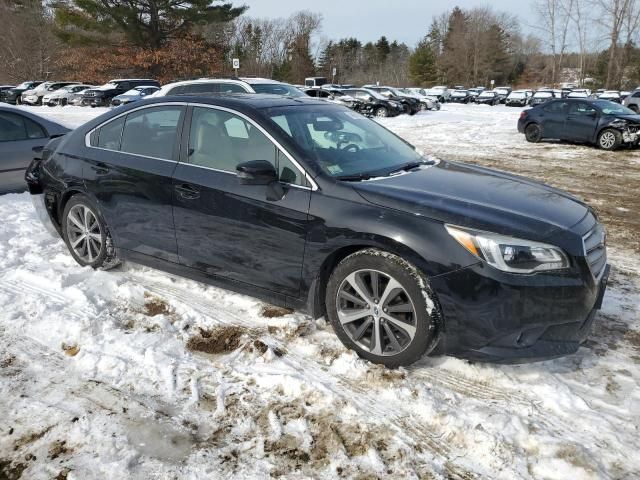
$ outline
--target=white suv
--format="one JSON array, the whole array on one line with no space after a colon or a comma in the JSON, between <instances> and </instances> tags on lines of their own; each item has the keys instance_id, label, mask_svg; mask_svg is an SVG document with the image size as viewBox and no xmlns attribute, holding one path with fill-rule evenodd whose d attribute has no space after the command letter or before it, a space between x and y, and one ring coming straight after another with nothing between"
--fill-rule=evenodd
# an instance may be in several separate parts
<instances>
[{"instance_id":1,"label":"white suv","mask_svg":"<svg viewBox=\"0 0 640 480\"><path fill-rule=\"evenodd\" d=\"M261 93L285 95L295 97L304 97L305 95L302 91L288 84L268 79L243 77L245 78L227 79L204 78L177 82L165 85L159 91L151 96L156 97L174 95L193 95L217 93Z\"/></svg>"}]
</instances>

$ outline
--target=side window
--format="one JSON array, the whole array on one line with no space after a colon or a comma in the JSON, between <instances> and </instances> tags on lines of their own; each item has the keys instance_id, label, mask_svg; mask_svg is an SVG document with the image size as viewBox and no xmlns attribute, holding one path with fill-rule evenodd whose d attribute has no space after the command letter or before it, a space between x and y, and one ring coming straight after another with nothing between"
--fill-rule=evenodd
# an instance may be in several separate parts
<instances>
[{"instance_id":1,"label":"side window","mask_svg":"<svg viewBox=\"0 0 640 480\"><path fill-rule=\"evenodd\" d=\"M279 126L290 136L292 136L291 128L290 127L286 116L284 115L281 115L273 117L272 116L272 120Z\"/></svg>"},{"instance_id":2,"label":"side window","mask_svg":"<svg viewBox=\"0 0 640 480\"><path fill-rule=\"evenodd\" d=\"M0 142L13 141L19 141L44 138L46 137L46 133L38 124L31 120L18 114L4 112L0 112Z\"/></svg>"},{"instance_id":3,"label":"side window","mask_svg":"<svg viewBox=\"0 0 640 480\"><path fill-rule=\"evenodd\" d=\"M551 113L564 113L567 111L568 107L568 103L566 102L556 101L558 102L552 102L550 103L546 106L544 108L545 111Z\"/></svg>"},{"instance_id":4,"label":"side window","mask_svg":"<svg viewBox=\"0 0 640 480\"><path fill-rule=\"evenodd\" d=\"M632 97L636 98L640 97L640 91L633 93Z\"/></svg>"},{"instance_id":5,"label":"side window","mask_svg":"<svg viewBox=\"0 0 640 480\"><path fill-rule=\"evenodd\" d=\"M127 115L122 135L121 150L123 152L162 159L173 160L179 134L178 128L184 107L152 107L140 110ZM102 143L102 133L99 139Z\"/></svg>"},{"instance_id":6,"label":"side window","mask_svg":"<svg viewBox=\"0 0 640 480\"><path fill-rule=\"evenodd\" d=\"M97 142L95 146L105 149L119 151L122 135L123 127L125 123L125 118L124 116L108 123L95 132L93 133L97 133ZM94 146L94 139L92 135L91 140L91 145Z\"/></svg>"},{"instance_id":7,"label":"side window","mask_svg":"<svg viewBox=\"0 0 640 480\"><path fill-rule=\"evenodd\" d=\"M306 181L299 170L291 163L287 157L278 150L274 143L252 124L232 113L211 108L195 107L193 111L189 141L190 163L215 169L235 173L237 165L244 162L254 160L266 160L273 164L279 174L281 181L298 185L307 185Z\"/></svg>"},{"instance_id":8,"label":"side window","mask_svg":"<svg viewBox=\"0 0 640 480\"><path fill-rule=\"evenodd\" d=\"M185 91L185 86L178 86L169 90L166 95L168 96L175 95L180 95L184 93Z\"/></svg>"},{"instance_id":9,"label":"side window","mask_svg":"<svg viewBox=\"0 0 640 480\"><path fill-rule=\"evenodd\" d=\"M221 93L247 93L247 91L241 86L237 84L225 84L223 83L218 85Z\"/></svg>"},{"instance_id":10,"label":"side window","mask_svg":"<svg viewBox=\"0 0 640 480\"><path fill-rule=\"evenodd\" d=\"M132 88L130 82L122 82L117 86L118 90L128 91Z\"/></svg>"},{"instance_id":11,"label":"side window","mask_svg":"<svg viewBox=\"0 0 640 480\"><path fill-rule=\"evenodd\" d=\"M212 83L202 83L198 84L185 85L183 94L192 94L196 95L202 93L215 93L219 92L219 85Z\"/></svg>"},{"instance_id":12,"label":"side window","mask_svg":"<svg viewBox=\"0 0 640 480\"><path fill-rule=\"evenodd\" d=\"M595 108L586 103L582 102L575 102L570 107L569 113L573 115L592 115L597 112Z\"/></svg>"}]
</instances>

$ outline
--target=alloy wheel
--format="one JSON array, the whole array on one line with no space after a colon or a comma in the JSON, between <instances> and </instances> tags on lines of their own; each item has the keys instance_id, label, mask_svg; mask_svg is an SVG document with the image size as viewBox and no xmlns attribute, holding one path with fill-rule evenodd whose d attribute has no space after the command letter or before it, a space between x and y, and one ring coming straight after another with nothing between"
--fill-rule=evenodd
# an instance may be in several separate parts
<instances>
[{"instance_id":1,"label":"alloy wheel","mask_svg":"<svg viewBox=\"0 0 640 480\"><path fill-rule=\"evenodd\" d=\"M101 253L103 245L101 228L96 216L86 205L78 204L71 208L67 216L66 222L69 245L77 256L84 261L91 264Z\"/></svg>"},{"instance_id":2,"label":"alloy wheel","mask_svg":"<svg viewBox=\"0 0 640 480\"><path fill-rule=\"evenodd\" d=\"M615 145L616 141L616 137L614 133L610 131L606 131L604 132L603 132L600 138L600 146L604 149L610 149Z\"/></svg>"},{"instance_id":3,"label":"alloy wheel","mask_svg":"<svg viewBox=\"0 0 640 480\"><path fill-rule=\"evenodd\" d=\"M388 116L388 113L386 108L385 107L381 107L376 110L376 116L379 117L383 118Z\"/></svg>"},{"instance_id":4,"label":"alloy wheel","mask_svg":"<svg viewBox=\"0 0 640 480\"><path fill-rule=\"evenodd\" d=\"M399 354L411 344L416 334L417 320L415 307L405 288L393 277L380 271L367 269L353 272L344 279L338 290L336 301L336 308L339 321L347 335L361 348L375 355L390 356Z\"/></svg>"}]
</instances>

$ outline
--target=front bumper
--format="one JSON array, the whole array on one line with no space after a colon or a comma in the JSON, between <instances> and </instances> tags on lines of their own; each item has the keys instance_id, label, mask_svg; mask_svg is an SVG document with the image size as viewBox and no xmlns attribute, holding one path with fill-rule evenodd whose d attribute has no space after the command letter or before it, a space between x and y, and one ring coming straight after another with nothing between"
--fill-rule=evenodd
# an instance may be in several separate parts
<instances>
[{"instance_id":1,"label":"front bumper","mask_svg":"<svg viewBox=\"0 0 640 480\"><path fill-rule=\"evenodd\" d=\"M102 97L83 97L81 104L83 106L92 106L96 107L103 106L108 106L110 101L109 99L106 99Z\"/></svg>"},{"instance_id":2,"label":"front bumper","mask_svg":"<svg viewBox=\"0 0 640 480\"><path fill-rule=\"evenodd\" d=\"M589 333L597 311L601 306L606 289L610 266L606 266L597 280L585 269L581 273L520 275L504 273L481 263L450 273L432 278L431 282L440 303L444 320L444 327L441 339L434 353L452 355L473 360L509 363L537 361L561 356L576 352Z\"/></svg>"}]
</instances>

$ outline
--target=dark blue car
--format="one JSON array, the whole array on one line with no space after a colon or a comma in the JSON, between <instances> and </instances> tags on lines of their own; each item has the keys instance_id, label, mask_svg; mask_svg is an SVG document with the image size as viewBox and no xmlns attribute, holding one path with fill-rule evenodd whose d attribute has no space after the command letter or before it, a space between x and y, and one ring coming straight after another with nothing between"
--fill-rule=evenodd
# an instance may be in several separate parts
<instances>
[{"instance_id":1,"label":"dark blue car","mask_svg":"<svg viewBox=\"0 0 640 480\"><path fill-rule=\"evenodd\" d=\"M616 103L604 100L573 99L565 98L550 101L544 104L522 112L518 122L518 131L525 134L526 141L535 143L545 139L554 139L593 144L605 150L615 150L623 145L634 146L638 144L640 127L640 115L626 107Z\"/></svg>"}]
</instances>

